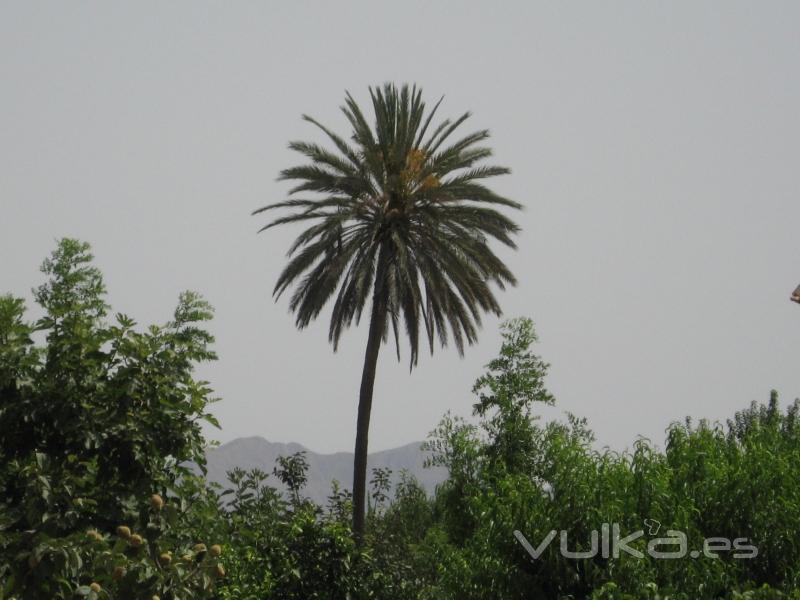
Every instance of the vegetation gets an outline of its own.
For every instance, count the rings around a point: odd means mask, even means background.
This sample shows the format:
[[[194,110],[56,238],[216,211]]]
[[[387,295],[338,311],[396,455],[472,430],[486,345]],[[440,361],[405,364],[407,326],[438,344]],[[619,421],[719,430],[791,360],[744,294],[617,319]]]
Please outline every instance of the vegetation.
[[[291,212],[270,222],[263,229],[294,222],[308,225],[288,250],[292,258],[279,277],[273,291],[277,297],[293,285],[295,289],[290,303],[299,329],[308,325],[334,295],[329,337],[336,349],[343,330],[359,319],[371,294],[370,323],[360,390],[354,460],[353,518],[356,541],[363,540],[365,521],[368,434],[377,359],[391,323],[399,360],[401,320],[409,342],[411,369],[418,360],[421,327],[432,354],[436,337],[444,348],[451,336],[459,352],[475,341],[483,310],[500,314],[500,308],[490,285],[515,284],[514,276],[488,245],[490,237],[511,248],[518,226],[496,209],[521,207],[489,190],[482,180],[508,173],[507,168],[482,164],[492,153],[480,144],[490,136],[487,130],[475,132],[453,142],[450,137],[470,114],[431,126],[439,103],[427,113],[420,89],[387,85],[383,89],[370,90],[375,120],[374,130],[349,93],[342,109],[352,127],[352,145],[312,118],[303,117],[323,131],[337,149],[335,153],[313,143],[293,142],[289,146],[311,162],[282,171],[280,179],[298,182],[289,195],[310,194],[316,197],[277,202],[254,212],[286,208]]]
[[[0,581],[0,597],[14,596],[28,599],[70,597],[75,594],[93,597],[141,598],[146,594],[188,598],[212,587],[217,562],[195,556],[192,549],[202,532],[186,525],[191,506],[212,501],[202,484],[185,465],[188,460],[203,465],[205,445],[198,422],[215,420],[206,410],[210,401],[208,385],[191,377],[194,363],[215,358],[209,346],[213,339],[198,326],[211,317],[210,307],[195,293],[182,294],[171,322],[139,332],[133,319],[120,313],[108,324],[102,275],[92,264],[88,245],[66,238],[41,267],[48,279],[34,294],[45,315],[33,325],[24,320],[24,301],[10,296],[0,297]],[[44,337],[44,346],[34,344],[33,337]],[[201,537],[202,541],[214,543],[213,537]]]
[[[548,365],[531,350],[536,338],[531,320],[515,319],[504,324],[502,348],[476,382],[473,419],[446,414],[427,442],[432,462],[448,467],[450,475],[431,498],[408,476],[392,490],[388,471],[373,471],[363,546],[353,541],[352,494],[335,486],[324,508],[303,497],[307,465],[303,453],[279,458],[272,473],[232,470],[228,489],[210,488],[189,462],[202,469],[205,446],[198,423],[214,419],[207,413],[211,390],[192,376],[197,362],[213,359],[212,339],[202,328],[212,309],[195,293],[182,294],[173,318],[166,324],[140,330],[131,318],[119,314],[109,323],[103,283],[86,244],[64,239],[42,268],[48,280],[34,292],[45,316],[33,323],[26,321],[23,300],[4,295],[0,302],[0,600],[71,598],[172,599],[385,599],[538,598],[614,600],[800,598],[800,426],[798,401],[781,411],[774,391],[766,405],[754,403],[724,425],[686,421],[670,426],[663,450],[643,439],[629,452],[598,451],[585,421],[569,414],[564,422],[539,422],[536,407],[555,402],[545,385]],[[623,552],[605,558],[601,549],[586,558],[567,558],[559,550],[559,536],[534,559],[513,535],[517,530],[535,547],[552,531],[564,532],[569,552],[592,550],[592,533],[605,523],[618,525],[621,537],[643,529],[628,545],[642,557]],[[704,551],[696,558],[654,558],[646,549],[666,529],[684,533],[689,548]],[[703,544],[708,537],[741,541],[726,550]],[[270,476],[289,491],[283,494],[270,484]]]

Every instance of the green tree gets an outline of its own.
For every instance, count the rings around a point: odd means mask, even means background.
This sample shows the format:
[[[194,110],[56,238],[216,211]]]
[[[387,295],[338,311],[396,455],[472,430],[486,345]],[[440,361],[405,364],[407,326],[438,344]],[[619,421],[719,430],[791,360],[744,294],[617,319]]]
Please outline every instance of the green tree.
[[[307,476],[308,464],[305,451],[300,451],[288,456],[279,456],[276,460],[277,465],[273,470],[273,474],[284,484],[290,493],[294,504],[300,504],[300,492],[307,482]]]
[[[528,318],[517,318],[504,322],[501,326],[503,341],[499,355],[486,366],[487,372],[474,383],[473,390],[479,400],[474,406],[474,414],[482,418],[482,423],[491,441],[487,449],[490,459],[495,463],[499,463],[510,472],[524,472],[535,453],[532,421],[537,417],[531,413],[532,402],[538,402],[548,405],[554,404],[554,397],[545,389],[544,381],[549,365],[531,351],[531,346],[538,341],[532,320]]]
[[[192,375],[196,363],[216,358],[210,348],[213,339],[200,325],[211,317],[211,307],[195,293],[183,293],[170,323],[139,331],[131,318],[118,314],[113,325],[104,320],[108,311],[102,275],[93,265],[89,244],[65,238],[41,267],[48,280],[33,292],[45,315],[33,325],[25,320],[23,301],[7,295],[0,297],[0,597],[63,598],[79,595],[99,597],[91,583],[119,598],[142,597],[145,592],[166,594],[170,597],[204,597],[217,571],[217,558],[181,563],[176,556],[188,553],[200,533],[209,534],[217,504],[185,464],[189,461],[204,465],[205,444],[200,425],[201,420],[217,423],[207,411],[211,389]],[[209,520],[201,523],[195,518],[204,511]],[[40,335],[45,339],[41,347],[33,343]],[[176,560],[163,558],[174,549]]]
[[[279,179],[297,182],[286,201],[269,204],[253,213],[288,208],[289,214],[272,220],[262,230],[292,222],[309,224],[289,248],[291,259],[280,275],[273,290],[276,297],[294,285],[290,306],[299,328],[307,326],[335,296],[328,337],[336,350],[342,331],[359,320],[371,293],[370,322],[360,389],[354,459],[353,524],[355,538],[360,541],[364,535],[368,433],[377,360],[382,342],[393,332],[398,356],[401,321],[410,347],[410,368],[417,363],[422,328],[432,352],[436,338],[444,348],[451,337],[459,352],[475,341],[482,312],[501,313],[491,285],[515,284],[512,273],[488,245],[490,237],[512,248],[518,226],[497,208],[522,208],[519,204],[492,192],[482,180],[509,173],[507,168],[483,164],[492,151],[481,144],[490,136],[485,129],[451,142],[451,136],[470,114],[431,125],[440,101],[428,112],[417,87],[387,85],[370,91],[375,121],[373,129],[354,99],[348,93],[342,110],[353,129],[350,143],[310,117],[303,117],[327,134],[336,152],[310,142],[291,142],[289,147],[303,155],[310,162],[282,171]]]

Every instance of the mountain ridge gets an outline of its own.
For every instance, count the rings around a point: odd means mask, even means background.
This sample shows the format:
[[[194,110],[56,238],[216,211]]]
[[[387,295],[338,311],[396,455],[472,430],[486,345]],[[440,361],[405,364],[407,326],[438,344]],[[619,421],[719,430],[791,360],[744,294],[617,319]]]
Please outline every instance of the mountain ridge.
[[[352,489],[353,452],[317,453],[298,443],[271,442],[260,436],[249,436],[231,440],[214,448],[209,448],[206,453],[207,465],[207,481],[220,484],[224,488],[229,487],[226,473],[236,467],[246,470],[257,468],[269,474],[266,483],[279,489],[286,489],[272,473],[277,457],[305,451],[308,464],[307,483],[301,494],[324,506],[331,491],[333,480],[337,480],[341,489]],[[443,467],[426,468],[424,464],[430,453],[421,449],[422,442],[412,442],[399,447],[370,453],[368,461],[368,475],[375,468],[388,468],[392,471],[391,482],[393,488],[399,482],[404,471],[415,478],[428,494],[432,494],[436,486],[447,478],[447,470]]]

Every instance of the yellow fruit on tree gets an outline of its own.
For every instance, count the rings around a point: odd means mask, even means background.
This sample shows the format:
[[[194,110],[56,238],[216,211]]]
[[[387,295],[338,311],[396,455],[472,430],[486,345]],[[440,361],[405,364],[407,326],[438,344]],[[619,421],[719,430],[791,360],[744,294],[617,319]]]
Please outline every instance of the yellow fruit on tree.
[[[125,569],[121,566],[116,566],[111,577],[115,580],[118,580],[122,578],[125,574]]]
[[[218,563],[215,568],[214,572],[217,577],[221,578],[225,576],[225,570],[223,566],[223,565]]]
[[[420,185],[420,189],[423,190],[439,187],[440,183],[439,179],[433,174],[428,174],[423,180]]]
[[[172,556],[167,552],[163,553],[159,556],[160,563],[161,562],[164,566],[166,566],[170,564],[172,560]]]
[[[152,509],[158,511],[162,509],[164,505],[164,501],[162,497],[158,494],[153,494],[150,499],[150,504]]]
[[[220,545],[216,544],[215,544],[210,547],[210,552],[211,556],[216,557],[220,556],[222,552],[222,549]]]
[[[91,539],[95,541],[100,541],[102,540],[102,536],[98,531],[94,530],[90,530],[87,532],[87,536]]]
[[[121,526],[117,527],[116,531],[118,536],[124,539],[129,539],[131,536],[131,531],[129,527],[121,525]]]
[[[144,540],[143,539],[141,535],[137,534],[133,534],[132,536],[131,534],[129,541],[132,547],[138,547],[142,545]]]
[[[98,593],[102,591],[102,588],[99,583],[95,582],[92,582],[89,587],[93,592]]]

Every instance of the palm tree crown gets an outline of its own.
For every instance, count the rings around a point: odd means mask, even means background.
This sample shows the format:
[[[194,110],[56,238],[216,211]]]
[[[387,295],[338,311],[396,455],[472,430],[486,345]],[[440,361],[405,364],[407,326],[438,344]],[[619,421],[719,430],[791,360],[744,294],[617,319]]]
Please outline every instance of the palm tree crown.
[[[290,261],[280,275],[273,291],[277,297],[294,285],[290,305],[300,329],[308,325],[335,295],[328,337],[336,349],[343,330],[359,320],[372,290],[373,308],[380,307],[378,328],[382,340],[386,340],[390,320],[399,356],[400,320],[404,321],[412,368],[417,362],[421,327],[424,331],[432,354],[436,337],[444,347],[451,337],[461,354],[466,343],[474,343],[483,310],[500,315],[500,307],[490,286],[492,282],[501,289],[515,282],[514,276],[487,244],[490,237],[514,249],[512,237],[519,227],[496,209],[500,207],[521,208],[519,204],[493,193],[481,180],[509,173],[508,168],[479,164],[491,155],[491,150],[480,144],[490,136],[484,129],[451,142],[452,135],[470,114],[431,125],[440,101],[427,112],[418,87],[388,85],[370,91],[375,118],[373,130],[349,92],[342,110],[353,129],[350,143],[307,115],[302,117],[322,130],[337,149],[332,151],[313,143],[293,142],[288,146],[308,158],[308,163],[281,171],[280,179],[298,182],[290,191],[290,199],[257,209],[254,214],[275,209],[287,209],[291,212],[268,223],[261,231],[277,225],[300,222],[309,224],[289,248]]]

